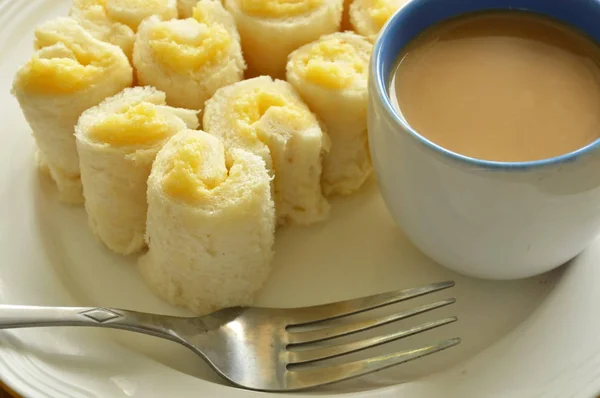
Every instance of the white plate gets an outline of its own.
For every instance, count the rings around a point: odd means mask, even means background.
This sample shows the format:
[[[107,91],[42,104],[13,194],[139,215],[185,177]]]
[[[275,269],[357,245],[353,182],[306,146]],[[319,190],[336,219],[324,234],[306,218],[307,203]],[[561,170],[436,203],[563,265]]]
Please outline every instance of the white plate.
[[[332,220],[311,228],[288,228],[278,231],[275,269],[257,304],[268,306],[300,306],[326,302],[449,279],[458,281],[455,289],[440,293],[436,297],[457,296],[458,304],[392,327],[455,314],[460,318],[457,323],[382,349],[391,350],[441,338],[462,336],[463,344],[439,354],[355,380],[297,396],[323,396],[350,392],[353,397],[590,397],[600,391],[600,322],[597,307],[600,302],[600,241],[570,265],[542,277],[516,282],[488,282],[466,278],[437,266],[420,254],[393,224],[373,183],[356,196],[334,201]],[[2,124],[0,155],[0,302],[15,304],[109,306],[173,314],[187,313],[168,305],[152,295],[137,276],[134,258],[122,258],[108,252],[89,234],[83,209],[59,205],[52,184],[34,170],[32,155],[33,142],[15,99],[8,94],[15,69],[31,55],[33,27],[42,21],[66,13],[69,2],[54,0],[0,0],[0,120]],[[0,335],[0,376],[9,386],[25,396],[38,397],[253,397],[261,394],[236,389],[223,383],[202,361],[182,347],[153,338],[120,332],[85,329],[54,328],[6,331]]]

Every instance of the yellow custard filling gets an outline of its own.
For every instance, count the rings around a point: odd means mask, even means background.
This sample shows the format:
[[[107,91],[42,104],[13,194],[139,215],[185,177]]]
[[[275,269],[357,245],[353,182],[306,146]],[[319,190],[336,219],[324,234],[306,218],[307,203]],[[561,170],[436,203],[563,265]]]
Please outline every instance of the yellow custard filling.
[[[331,39],[314,44],[307,53],[302,56],[300,62],[304,63],[304,70],[305,78],[314,83],[327,88],[334,89],[341,89],[349,87],[357,77],[366,77],[368,62],[368,56],[359,52],[354,46],[338,38],[331,38]]]
[[[149,42],[153,52],[164,65],[175,72],[183,73],[198,69],[211,64],[216,64],[224,58],[231,41],[230,35],[223,26],[216,24],[207,24],[188,19],[184,20],[158,24],[151,32]]]
[[[43,94],[65,94],[72,93],[85,88],[97,81],[104,72],[104,68],[88,64],[84,65],[74,58],[44,58],[34,55],[27,63],[23,69],[20,76],[20,84],[23,89],[32,92]]]
[[[82,18],[93,23],[105,26],[110,26],[113,22],[108,15],[107,8],[107,0],[73,0],[73,6],[72,13],[80,19]]]
[[[155,14],[161,15],[168,6],[167,0],[74,0],[73,5],[78,10],[88,17],[93,17],[97,22],[110,23],[119,22],[128,26],[135,32],[141,20],[145,17]],[[102,12],[98,13],[99,9]]]
[[[240,96],[233,101],[233,116],[237,122],[243,134],[247,136],[256,136],[255,124],[260,121],[270,108],[275,107],[285,114],[287,121],[298,126],[305,125],[312,122],[312,114],[294,104],[281,93],[259,89],[256,89],[251,92]]]
[[[39,31],[36,32],[34,45],[36,49],[41,49],[55,45],[59,43],[62,52],[68,52],[65,57],[59,58],[67,58],[75,60],[83,66],[92,65],[100,68],[108,66],[114,59],[113,55],[106,51],[102,51],[102,49],[81,36],[71,36],[58,32],[45,32]]]
[[[100,6],[104,8],[106,8],[107,4],[107,0],[73,0],[73,4],[76,8],[81,9],[89,8],[95,6]]]
[[[259,17],[283,18],[292,17],[308,13],[316,9],[322,5],[325,0],[250,0],[240,0],[240,7],[247,14]]]
[[[64,32],[50,31],[37,31],[35,37],[35,47],[38,51],[25,65],[19,76],[21,87],[32,92],[47,94],[66,94],[75,92],[86,88],[100,80],[108,67],[114,60],[114,56],[89,42],[85,36],[81,36],[82,32],[72,32],[72,35]]]
[[[172,128],[168,122],[158,113],[155,105],[147,102],[143,102],[128,108],[121,113],[111,115],[106,118],[100,123],[93,126],[88,133],[90,138],[96,141],[106,143],[118,147],[132,146],[136,145],[151,146],[164,140],[173,133]]]
[[[147,10],[146,13],[151,13],[152,10],[156,10],[166,6],[168,2],[165,0],[92,0],[105,5],[109,9],[113,8],[135,10]]]
[[[389,0],[374,0],[372,4],[369,8],[369,14],[374,24],[378,30],[382,28],[389,18],[393,15],[397,8],[391,4]]]
[[[213,140],[202,137],[199,132],[198,136],[189,136],[177,143],[177,148],[169,160],[166,173],[162,181],[163,191],[170,197],[189,203],[196,203],[204,197],[208,191],[217,187],[227,179],[228,173],[225,163],[225,158],[223,146],[215,137],[209,137]]]
[[[115,20],[128,26],[135,31],[136,31],[141,20],[151,15],[162,15],[166,10],[168,4],[166,0],[101,0],[105,2],[105,7],[109,16]]]

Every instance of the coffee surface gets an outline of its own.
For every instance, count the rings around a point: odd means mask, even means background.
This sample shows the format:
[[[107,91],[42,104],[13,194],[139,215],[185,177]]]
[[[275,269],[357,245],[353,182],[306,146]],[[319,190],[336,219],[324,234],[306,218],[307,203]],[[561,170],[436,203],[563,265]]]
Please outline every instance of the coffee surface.
[[[390,91],[392,102],[410,126],[420,134],[438,145],[457,153],[479,159],[510,162],[546,159],[577,150],[600,138],[600,47],[588,37],[561,23],[538,15],[519,11],[504,11],[471,14],[437,24],[413,40],[400,55],[397,68],[391,80]]]

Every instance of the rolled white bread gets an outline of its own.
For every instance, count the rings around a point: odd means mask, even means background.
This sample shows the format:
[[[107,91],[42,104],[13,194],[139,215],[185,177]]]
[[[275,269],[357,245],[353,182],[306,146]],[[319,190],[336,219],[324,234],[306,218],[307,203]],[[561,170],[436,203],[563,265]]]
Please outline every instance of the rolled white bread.
[[[43,161],[58,188],[61,200],[67,203],[75,204],[83,202],[78,159],[74,134],[74,126],[83,111],[99,103],[104,99],[117,93],[132,84],[132,69],[122,50],[118,47],[94,38],[73,19],[64,17],[56,19],[41,25],[35,32],[35,53],[16,73],[12,89],[31,128]]]
[[[343,7],[343,0],[273,0],[269,1],[257,0],[224,0],[225,5],[235,18],[241,37],[244,56],[249,66],[249,76],[268,75],[281,79],[285,78],[285,68],[288,55],[294,50],[304,44],[314,41],[324,34],[332,33],[340,29]]]
[[[233,18],[217,0],[200,0],[193,11],[193,17],[181,20],[161,21],[155,17],[148,18],[141,24],[136,38],[133,61],[140,84],[154,86],[166,93],[168,105],[192,109],[202,109],[206,100],[219,88],[243,79],[245,67],[238,35]]]
[[[368,65],[372,47],[371,43],[363,37],[352,32],[337,33],[323,36],[318,40],[294,51],[290,56],[287,68],[287,79],[297,90],[308,105],[321,119],[324,123],[332,143],[331,149],[324,158],[322,183],[325,194],[348,194],[360,188],[371,174],[372,170],[369,151],[367,131],[367,89]]]
[[[141,22],[146,18],[152,16],[158,17],[162,20],[176,19],[178,15],[177,0],[99,0],[105,2],[108,16],[113,20],[120,22],[128,26],[136,32]]]
[[[330,142],[315,116],[304,103],[291,85],[285,81],[274,80],[266,75],[237,83],[220,89],[206,104],[203,120],[203,129],[209,133],[222,138],[228,147],[246,149],[260,156],[264,161],[274,178],[273,186],[278,222],[283,224],[289,221],[298,224],[307,225],[323,220],[328,217],[330,207],[322,192],[320,183],[322,168],[322,158],[329,148]]]
[[[153,15],[162,20],[177,18],[177,0],[74,0],[69,15],[75,19],[96,38],[119,46],[131,60],[135,33],[142,20]]]
[[[146,197],[147,181],[155,156],[167,140],[178,132],[189,128],[196,129],[199,125],[197,111],[166,107],[165,94],[151,87],[136,87],[126,89],[120,93],[87,110],[81,115],[75,130],[86,209],[90,226],[95,235],[110,249],[117,253],[127,255],[138,251],[145,246],[145,236],[147,203]]]
[[[141,258],[139,268],[144,279],[153,291],[173,304],[186,307],[199,314],[206,314],[226,307],[250,305],[269,275],[273,251],[275,222],[274,205],[271,195],[269,174],[261,158],[245,150],[231,149],[227,161],[223,143],[217,138],[201,131],[188,131],[179,132],[160,150],[148,181],[148,207],[147,236],[149,252]]]
[[[126,56],[131,59],[135,37],[135,31],[127,25],[114,20],[108,16],[105,1],[99,0],[73,0],[72,7],[68,15],[76,20],[93,36],[98,39],[118,46],[122,49]]]
[[[350,23],[354,31],[359,34],[366,37],[372,42],[376,40],[379,32],[390,17],[403,5],[410,0],[352,0],[349,10],[349,15]]]

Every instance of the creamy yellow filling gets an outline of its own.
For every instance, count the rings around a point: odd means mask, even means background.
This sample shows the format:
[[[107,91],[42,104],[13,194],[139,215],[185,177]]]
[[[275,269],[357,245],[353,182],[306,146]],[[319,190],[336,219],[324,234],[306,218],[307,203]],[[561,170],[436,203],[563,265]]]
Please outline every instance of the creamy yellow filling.
[[[75,11],[75,15],[88,21],[105,26],[110,26],[113,22],[107,12],[107,0],[73,0],[73,10]]]
[[[100,6],[104,8],[106,8],[107,4],[107,0],[74,0],[73,3],[74,6],[80,9],[83,9],[95,6]]]
[[[283,18],[292,17],[308,13],[320,7],[326,0],[244,0],[240,0],[240,6],[243,11],[250,15],[260,17]]]
[[[149,43],[154,53],[161,63],[175,72],[183,73],[199,69],[205,66],[219,63],[226,55],[226,51],[232,39],[226,29],[222,25],[199,23],[191,24],[185,19],[176,23],[185,23],[189,29],[176,29],[164,23],[159,24],[151,31]]]
[[[108,8],[114,8],[136,10],[140,9],[151,10],[159,9],[167,5],[167,0],[91,0],[97,2],[102,3]]]
[[[72,93],[87,87],[99,79],[103,72],[104,68],[92,65],[83,65],[75,59],[69,58],[40,58],[35,54],[26,64],[20,76],[20,83],[22,88],[27,91],[46,94],[63,94]]]
[[[95,20],[102,19],[103,23],[121,22],[136,31],[140,20],[147,16],[155,14],[161,14],[167,5],[167,0],[74,0],[73,5],[77,9],[89,16],[94,16]],[[100,15],[97,11],[102,10]],[[93,8],[94,13],[90,13]]]
[[[372,4],[369,8],[369,14],[371,19],[378,30],[382,28],[389,18],[393,15],[397,8],[390,3],[390,0],[374,0]]]
[[[108,13],[113,19],[126,25],[135,31],[137,30],[139,24],[143,18],[152,15],[159,15],[163,14],[167,5],[167,0],[101,0],[105,2],[105,7]]]
[[[312,114],[305,109],[301,108],[292,102],[280,93],[260,89],[256,89],[251,92],[240,96],[233,101],[233,116],[237,122],[240,129],[243,134],[251,137],[256,136],[256,123],[259,122],[271,107],[279,108],[279,112],[284,112],[288,122],[297,126],[309,124],[312,120]]]
[[[338,38],[333,38],[315,44],[299,59],[304,65],[303,69],[306,78],[313,83],[332,89],[341,89],[349,87],[356,78],[366,76],[368,60],[368,57],[361,53],[352,45]]]
[[[200,3],[195,6],[192,11],[192,18],[202,23],[209,24],[215,23],[214,19],[209,11],[208,13],[207,10],[203,3]]]
[[[179,143],[167,166],[167,171],[162,181],[162,186],[165,193],[171,197],[189,203],[195,203],[207,195],[208,191],[217,187],[227,179],[228,173],[225,163],[225,159],[222,145],[212,145],[205,138],[198,136],[188,136]]]
[[[69,53],[69,57],[72,57],[84,66],[92,64],[96,66],[108,66],[112,61],[113,56],[104,51],[100,50],[100,48],[91,44],[88,39],[83,36],[83,32],[73,32],[73,35],[69,35],[62,32],[52,31],[37,31],[35,35],[35,48],[40,49],[52,46],[59,43],[65,47]]]
[[[100,80],[106,69],[114,59],[112,55],[102,51],[97,46],[91,46],[86,39],[79,36],[70,36],[61,32],[49,31],[36,31],[35,46],[38,51],[25,65],[20,75],[20,83],[24,89],[37,93],[54,94],[63,94],[72,93],[85,88]]]
[[[156,105],[147,102],[143,102],[128,108],[122,112],[111,115],[92,127],[88,133],[89,138],[96,141],[106,143],[116,147],[134,146],[135,145],[151,146],[163,141],[173,133],[173,128],[163,116],[156,110]]]

